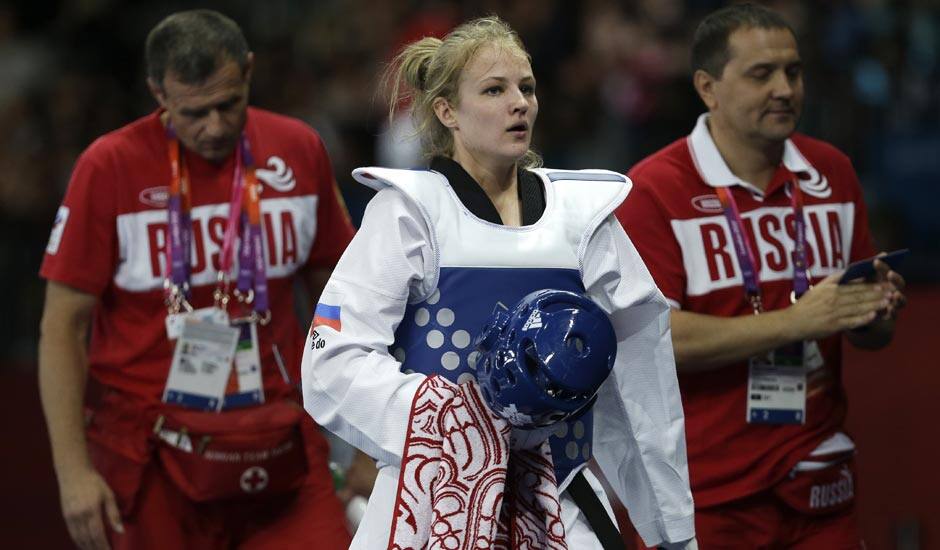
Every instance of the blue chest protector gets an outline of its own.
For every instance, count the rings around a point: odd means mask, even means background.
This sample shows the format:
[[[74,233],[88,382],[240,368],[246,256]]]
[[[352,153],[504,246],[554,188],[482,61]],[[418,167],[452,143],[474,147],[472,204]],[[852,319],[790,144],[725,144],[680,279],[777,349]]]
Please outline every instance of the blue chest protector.
[[[433,281],[426,296],[413,296],[395,333],[395,340],[388,350],[400,362],[402,371],[442,376],[457,384],[474,380],[478,355],[471,344],[498,303],[510,308],[530,292],[548,288],[584,293],[580,260],[588,239],[597,227],[623,199],[628,189],[625,178],[612,172],[600,171],[565,172],[543,169],[535,170],[545,184],[546,209],[540,220],[532,226],[507,227],[480,220],[465,208],[443,176],[435,172],[364,168],[354,173],[358,180],[377,189],[392,185],[415,202],[423,214],[431,234],[437,264]],[[589,411],[576,419],[559,424],[550,440],[557,481],[561,484],[591,457],[593,413]]]

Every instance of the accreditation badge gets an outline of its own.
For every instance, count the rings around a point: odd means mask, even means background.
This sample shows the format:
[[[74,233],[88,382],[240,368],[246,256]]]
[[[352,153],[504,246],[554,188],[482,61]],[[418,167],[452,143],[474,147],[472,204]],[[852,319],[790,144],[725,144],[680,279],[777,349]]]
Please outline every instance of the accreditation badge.
[[[239,331],[239,335],[234,358],[234,368],[230,375],[224,396],[223,409],[227,409],[264,404],[264,397],[261,372],[260,350],[256,322],[245,322],[234,325]]]
[[[799,342],[778,348],[750,359],[749,370],[746,419],[749,424],[805,424],[807,372],[822,367],[822,359],[816,341],[810,342]]]
[[[217,307],[207,307],[191,311],[168,314],[165,320],[166,331],[168,339],[172,341],[178,339],[182,333],[184,322],[188,319],[222,325],[229,325],[229,316],[225,310]]]
[[[163,396],[164,402],[201,410],[216,411],[221,409],[226,386],[230,374],[240,332],[238,328],[225,324],[201,321],[190,317],[183,319],[182,328],[177,339],[173,357]]]

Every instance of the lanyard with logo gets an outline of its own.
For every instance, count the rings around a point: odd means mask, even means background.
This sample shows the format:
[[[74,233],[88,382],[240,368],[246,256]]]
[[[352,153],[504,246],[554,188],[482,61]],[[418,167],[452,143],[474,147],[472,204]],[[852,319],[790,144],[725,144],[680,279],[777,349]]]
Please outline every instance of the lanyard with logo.
[[[270,321],[258,184],[247,137],[243,133],[235,150],[235,164],[228,218],[224,236],[213,306],[196,310],[189,304],[192,225],[190,183],[188,169],[182,160],[181,145],[172,128],[168,126],[167,133],[171,179],[169,187],[167,255],[165,288],[168,311],[167,332],[169,338],[177,341],[163,399],[167,402],[208,410],[263,403],[257,330],[257,324],[266,324]],[[232,269],[235,235],[240,226],[240,236],[238,277],[234,295],[239,303],[252,306],[249,315],[230,320],[227,309],[230,301],[228,275]]]
[[[189,283],[190,275],[191,242],[192,238],[191,227],[191,199],[189,191],[189,177],[187,167],[180,162],[179,143],[172,129],[168,128],[169,152],[171,175],[167,208],[168,214],[168,231],[166,253],[166,277],[164,283],[167,305],[172,315],[182,310],[193,311],[188,299],[190,293]]]
[[[747,421],[751,423],[786,424],[801,424],[805,422],[806,397],[806,372],[822,366],[820,353],[815,342],[796,342],[751,358],[749,362],[749,376],[747,392]],[[729,188],[720,186],[716,190],[731,233],[732,241],[742,275],[746,300],[751,304],[755,315],[764,311],[759,274],[752,249],[749,245],[741,214]],[[793,266],[793,289],[789,297],[793,303],[810,288],[809,281],[806,242],[806,228],[803,210],[803,197],[798,183],[794,181],[788,184],[794,216],[794,249],[791,255]]]
[[[260,209],[260,197],[253,159],[247,138],[243,133],[236,148],[236,164],[233,178],[229,214],[223,240],[217,286],[214,295],[216,306],[226,310],[229,302],[228,276],[232,266],[235,234],[241,227],[237,283],[234,295],[240,301],[253,306],[249,320],[265,324],[270,320],[269,303]],[[190,266],[192,234],[190,183],[187,167],[181,160],[181,146],[172,129],[168,129],[169,153],[171,172],[168,207],[167,277],[164,284],[167,296],[167,304],[171,313],[193,310],[188,301],[190,293]]]
[[[741,214],[729,188],[719,186],[716,191],[731,233],[732,241],[741,271],[744,285],[745,297],[752,306],[756,315],[763,311],[763,306],[759,275],[754,258],[752,249],[749,245]],[[786,186],[790,193],[795,222],[794,249],[791,255],[794,267],[793,288],[790,302],[794,302],[810,288],[808,276],[808,267],[806,247],[806,228],[803,210],[803,198],[799,185],[791,183]]]

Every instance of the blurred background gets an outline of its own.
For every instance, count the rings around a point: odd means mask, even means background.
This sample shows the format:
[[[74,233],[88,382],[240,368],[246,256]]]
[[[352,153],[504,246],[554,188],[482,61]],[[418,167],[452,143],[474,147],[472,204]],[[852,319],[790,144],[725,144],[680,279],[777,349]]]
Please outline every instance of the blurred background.
[[[715,0],[562,1],[550,0],[407,1],[403,0],[285,0],[206,2],[79,0],[58,2],[10,0],[0,3],[0,305],[0,364],[5,472],[0,478],[0,531],[43,548],[66,545],[35,383],[36,340],[45,284],[36,276],[56,210],[77,155],[97,137],[155,109],[144,82],[143,43],[149,29],[172,11],[196,7],[217,8],[240,23],[257,57],[251,104],[303,119],[320,132],[332,157],[339,185],[356,224],[371,193],[348,176],[353,167],[374,164],[413,166],[413,150],[394,139],[401,127],[387,128],[387,108],[376,92],[376,76],[400,45],[425,35],[441,35],[466,18],[495,13],[507,20],[520,34],[533,57],[541,109],[533,140],[548,166],[560,168],[605,168],[625,172],[638,160],[689,132],[703,108],[690,84],[687,47],[700,16],[726,3]],[[864,188],[879,249],[912,248],[903,272],[910,284],[910,307],[903,314],[895,343],[877,354],[850,354],[857,367],[846,369],[853,433],[860,442],[862,520],[870,548],[940,548],[939,474],[931,469],[940,457],[935,426],[938,412],[932,389],[940,388],[935,332],[940,304],[940,192],[940,7],[937,0],[781,0],[762,3],[782,13],[796,29],[806,70],[806,106],[800,130],[834,144],[852,157]]]

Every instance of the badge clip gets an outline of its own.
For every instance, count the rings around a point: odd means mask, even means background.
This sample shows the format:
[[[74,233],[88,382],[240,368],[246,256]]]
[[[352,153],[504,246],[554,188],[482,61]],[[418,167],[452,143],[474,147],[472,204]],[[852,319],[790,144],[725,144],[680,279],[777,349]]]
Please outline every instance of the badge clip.
[[[763,312],[762,298],[761,298],[760,294],[748,294],[747,298],[751,305],[753,309],[755,316]]]
[[[223,271],[219,270],[217,277],[217,284],[213,294],[214,306],[220,309],[226,310],[231,297],[228,292],[228,284],[227,279]]]
[[[168,278],[164,280],[165,299],[165,303],[170,314],[176,314],[183,310],[187,312],[192,312],[194,307],[187,301],[185,296],[189,289],[188,283],[184,283],[182,287],[173,283]]]

